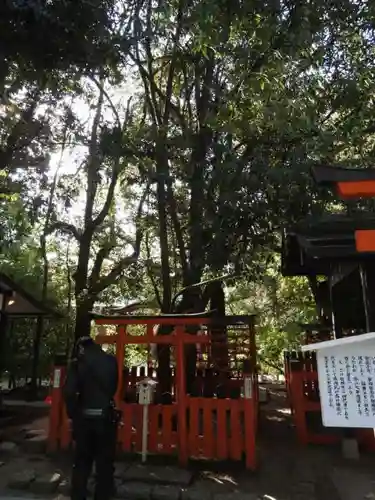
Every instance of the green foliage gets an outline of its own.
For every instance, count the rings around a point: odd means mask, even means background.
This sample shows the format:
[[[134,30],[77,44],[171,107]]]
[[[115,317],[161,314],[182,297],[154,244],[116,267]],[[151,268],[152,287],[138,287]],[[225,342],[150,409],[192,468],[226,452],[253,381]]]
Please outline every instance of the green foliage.
[[[289,278],[280,277],[276,265],[277,259],[265,269],[262,278],[255,282],[243,282],[229,291],[229,308],[232,313],[239,314],[257,314],[257,345],[260,364],[264,372],[277,372],[283,370],[283,350],[299,348],[301,337],[303,331],[300,325],[316,322],[316,310],[314,301],[306,279],[301,277]]]
[[[26,76],[35,71],[48,80],[56,70],[70,70],[76,65],[82,70],[99,66],[111,52],[111,18],[114,6],[114,2],[110,0],[83,1],[78,3],[73,0],[55,0],[51,1],[45,0],[36,2],[32,0],[10,0],[2,3],[0,10],[0,42],[3,52],[3,65],[10,67],[16,64]],[[45,37],[46,32],[51,34],[47,45]]]
[[[5,348],[2,368],[17,380],[31,378],[33,358],[33,342],[36,325],[36,321],[31,319],[17,319],[10,322],[5,343]],[[44,338],[41,346],[40,353],[38,371],[38,377],[48,380],[51,375],[53,367],[53,361],[56,354],[60,354],[65,351],[64,325],[53,321],[47,321],[45,326],[48,333]]]

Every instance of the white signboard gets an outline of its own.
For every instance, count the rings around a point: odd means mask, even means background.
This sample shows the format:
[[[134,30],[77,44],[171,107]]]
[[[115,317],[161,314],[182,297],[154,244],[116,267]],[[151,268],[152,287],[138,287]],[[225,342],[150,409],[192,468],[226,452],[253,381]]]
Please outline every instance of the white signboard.
[[[61,374],[61,370],[58,368],[54,370],[53,388],[59,388],[60,386]]]
[[[244,381],[244,395],[245,399],[252,399],[252,381],[251,377],[247,376],[245,376]]]
[[[143,384],[139,386],[139,404],[143,405],[147,405],[151,404],[152,401],[153,389],[152,387],[146,384]]]
[[[317,363],[323,426],[328,427],[369,428],[375,428],[375,334],[366,334],[353,337],[307,346],[302,350],[317,350]]]
[[[138,400],[139,404],[144,405],[148,405],[152,403],[155,389],[157,382],[153,380],[146,377],[146,378],[138,382],[137,383]]]

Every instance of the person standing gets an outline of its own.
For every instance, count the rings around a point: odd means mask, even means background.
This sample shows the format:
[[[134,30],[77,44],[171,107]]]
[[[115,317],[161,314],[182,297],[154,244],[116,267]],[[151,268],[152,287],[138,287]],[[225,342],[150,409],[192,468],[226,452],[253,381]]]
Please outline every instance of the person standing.
[[[116,358],[102,350],[101,346],[97,344],[89,337],[81,337],[76,343],[72,362],[69,368],[63,390],[63,394],[68,416],[72,423],[73,438],[75,445],[74,462],[71,481],[71,500],[85,500],[87,496],[87,485],[94,462],[96,469],[96,480],[94,500],[108,500],[114,495],[114,462],[116,447],[117,426],[120,419],[119,412],[115,409],[114,397],[117,390],[118,380],[118,370]]]

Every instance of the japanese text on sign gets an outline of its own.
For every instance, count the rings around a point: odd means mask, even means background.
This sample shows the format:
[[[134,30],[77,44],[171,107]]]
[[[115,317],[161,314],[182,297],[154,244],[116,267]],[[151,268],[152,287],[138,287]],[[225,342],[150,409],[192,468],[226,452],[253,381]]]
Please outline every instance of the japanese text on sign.
[[[323,422],[324,426],[345,427],[375,427],[375,345],[366,348],[364,356],[363,348],[357,346],[333,348],[319,351],[317,356]]]

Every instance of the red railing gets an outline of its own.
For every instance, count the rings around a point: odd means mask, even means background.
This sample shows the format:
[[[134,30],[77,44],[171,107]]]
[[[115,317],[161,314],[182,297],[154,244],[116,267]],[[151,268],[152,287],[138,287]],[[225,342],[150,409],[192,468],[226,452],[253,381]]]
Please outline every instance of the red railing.
[[[181,465],[186,465],[189,458],[221,459],[241,460],[244,456],[247,468],[256,469],[256,441],[258,409],[258,387],[255,369],[256,361],[252,359],[250,372],[234,379],[226,376],[225,383],[229,391],[235,389],[236,400],[225,397],[195,397],[186,393],[184,358],[185,347],[191,343],[210,345],[212,340],[210,335],[196,336],[185,332],[185,326],[193,324],[210,324],[210,319],[206,317],[184,317],[148,317],[102,318],[95,321],[99,324],[117,324],[117,335],[100,335],[95,339],[101,344],[116,344],[116,355],[119,365],[119,387],[116,397],[117,404],[123,411],[123,426],[118,429],[118,447],[125,452],[140,452],[142,445],[142,417],[143,407],[135,402],[126,402],[126,395],[133,397],[136,383],[146,374],[154,378],[156,374],[152,368],[123,370],[123,366],[126,346],[130,344],[168,344],[174,347],[176,364],[172,381],[172,391],[175,393],[171,404],[149,404],[148,425],[148,453],[176,454]],[[55,441],[49,448],[68,448],[71,443],[70,429],[64,408],[61,408],[58,421],[55,416],[50,425],[60,430],[52,436]],[[196,377],[198,394],[201,395],[208,382],[214,387],[224,380],[219,377],[205,377],[205,371],[201,370],[201,376]],[[255,335],[251,317],[233,317],[238,321],[247,325],[251,350],[255,355]],[[154,326],[161,324],[172,324],[174,328],[172,335],[156,336],[152,333]],[[145,335],[128,335],[127,325],[146,325]],[[252,395],[248,398],[241,397],[240,393],[243,389],[245,376],[249,379]],[[226,322],[235,321],[230,316]]]
[[[303,445],[314,444],[321,445],[319,444],[327,445],[340,443],[343,436],[341,428],[326,428],[322,426],[318,377],[315,353],[287,353],[285,357],[285,367],[287,390],[297,435],[298,442]],[[374,451],[375,449],[374,429],[356,429],[355,432],[358,442],[364,449]]]

